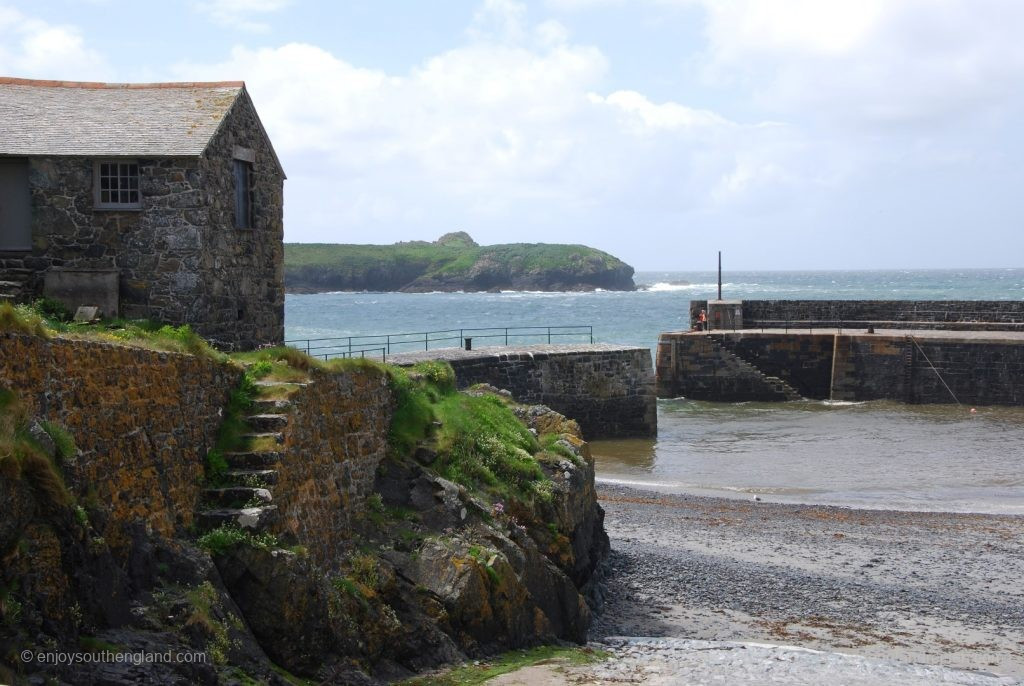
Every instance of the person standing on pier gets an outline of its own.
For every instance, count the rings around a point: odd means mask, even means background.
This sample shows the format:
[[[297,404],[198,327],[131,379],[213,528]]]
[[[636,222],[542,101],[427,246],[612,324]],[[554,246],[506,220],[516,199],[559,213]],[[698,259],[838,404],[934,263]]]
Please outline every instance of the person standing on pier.
[[[698,330],[702,330],[703,331],[707,330],[707,315],[705,309],[701,309],[697,319],[698,327],[697,325]]]

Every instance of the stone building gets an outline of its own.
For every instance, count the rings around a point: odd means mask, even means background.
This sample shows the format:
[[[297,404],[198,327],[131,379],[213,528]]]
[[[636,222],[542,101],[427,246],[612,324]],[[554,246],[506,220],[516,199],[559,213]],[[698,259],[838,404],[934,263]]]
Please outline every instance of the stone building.
[[[45,294],[73,307],[98,304],[105,315],[147,319],[188,325],[223,348],[243,349],[283,341],[283,170],[243,82],[132,84],[81,83],[0,78],[0,297],[28,300]]]

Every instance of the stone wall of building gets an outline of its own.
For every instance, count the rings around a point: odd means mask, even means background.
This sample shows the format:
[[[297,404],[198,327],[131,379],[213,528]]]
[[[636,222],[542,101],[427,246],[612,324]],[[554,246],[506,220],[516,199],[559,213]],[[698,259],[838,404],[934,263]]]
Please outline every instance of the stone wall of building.
[[[164,536],[180,534],[191,525],[202,486],[206,453],[214,444],[228,392],[238,384],[241,372],[235,367],[205,358],[97,342],[57,338],[49,340],[15,333],[0,333],[0,386],[15,391],[34,416],[57,422],[71,433],[81,454],[63,466],[69,486],[80,501],[101,503],[110,519],[94,523],[113,546],[122,545],[127,528],[136,521]]]
[[[341,547],[352,527],[352,518],[365,510],[365,499],[372,491],[377,468],[386,453],[388,432],[393,411],[393,399],[385,374],[373,367],[345,372],[315,373],[312,382],[289,397],[291,409],[284,435],[284,453],[274,494],[280,514],[279,525],[282,531],[293,535],[308,548],[312,557],[324,567],[333,568],[338,564]]]
[[[242,93],[198,164],[202,180],[201,197],[207,212],[206,230],[202,233],[198,275],[200,296],[198,306],[203,312],[202,324],[195,328],[207,338],[231,347],[251,348],[267,342],[281,343],[284,335],[283,174],[250,99]],[[234,225],[234,154],[237,147],[254,151],[252,195],[253,229],[237,229]]]
[[[576,345],[535,345],[506,348],[494,347],[475,350],[443,349],[420,353],[391,356],[388,361],[395,364],[409,364],[425,359],[441,359],[449,362],[455,371],[458,387],[463,388],[479,383],[486,383],[511,392],[517,401],[527,404],[543,404],[577,421],[587,439],[654,436],[657,432],[657,411],[653,367],[649,349],[602,344]]]
[[[872,326],[879,328],[959,329],[982,330],[1024,330],[1024,300],[988,301],[912,301],[890,300],[742,300],[742,328],[780,328],[790,326],[832,328],[838,324],[844,327],[861,328]],[[696,322],[696,313],[707,306],[707,301],[690,301],[691,322]]]
[[[283,341],[283,175],[248,97],[241,95],[203,157],[133,159],[138,163],[142,208],[138,210],[95,210],[93,193],[94,157],[29,158],[33,245],[31,252],[0,252],[0,278],[24,278],[23,298],[39,297],[43,292],[43,274],[48,268],[118,270],[120,314],[127,318],[146,318],[177,324],[190,323],[200,334],[224,348],[246,348]],[[234,180],[232,166],[235,145],[254,150],[254,229],[234,229]]]

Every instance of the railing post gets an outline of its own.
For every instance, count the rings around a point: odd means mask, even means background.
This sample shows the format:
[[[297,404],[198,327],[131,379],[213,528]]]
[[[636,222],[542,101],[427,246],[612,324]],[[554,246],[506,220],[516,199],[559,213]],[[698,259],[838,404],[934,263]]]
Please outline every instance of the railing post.
[[[508,346],[508,328],[506,327],[505,326],[504,333],[505,346]]]
[[[547,341],[549,345],[551,342],[551,328],[549,325],[547,328]]]
[[[424,337],[425,351],[429,351],[429,332],[424,332]]]

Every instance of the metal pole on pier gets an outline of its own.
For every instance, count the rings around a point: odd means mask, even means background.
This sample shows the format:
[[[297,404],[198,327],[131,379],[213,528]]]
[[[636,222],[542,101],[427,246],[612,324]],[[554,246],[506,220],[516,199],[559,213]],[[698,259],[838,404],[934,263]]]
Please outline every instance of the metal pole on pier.
[[[721,251],[718,251],[718,300],[721,301],[722,299],[722,270],[721,255]]]

